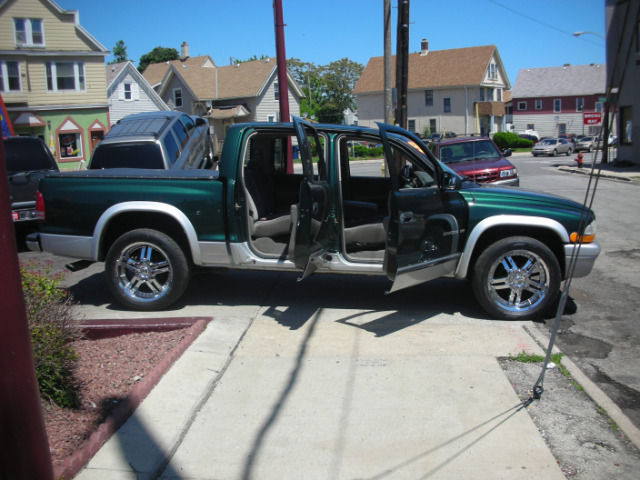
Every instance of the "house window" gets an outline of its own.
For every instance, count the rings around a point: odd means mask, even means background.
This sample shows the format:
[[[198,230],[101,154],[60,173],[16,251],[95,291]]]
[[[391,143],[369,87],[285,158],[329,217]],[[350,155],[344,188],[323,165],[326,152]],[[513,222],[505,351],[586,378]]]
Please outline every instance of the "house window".
[[[602,112],[603,108],[603,102],[596,102],[595,105],[595,111],[598,112]]]
[[[480,101],[483,102],[485,101],[485,90],[484,88],[480,88]]]
[[[84,62],[47,62],[45,65],[47,86],[47,90],[51,92],[68,91],[85,91]]]
[[[408,130],[413,133],[416,133],[416,121],[414,120],[408,120]]]
[[[584,108],[584,98],[576,98],[576,112],[582,112]]]
[[[267,118],[267,122],[268,122],[272,123],[276,121],[276,119],[275,115],[268,115]]]
[[[527,109],[527,102],[518,102],[517,105],[517,110],[520,111],[526,111]]]
[[[554,99],[553,104],[553,112],[556,113],[561,113],[561,99]]]
[[[425,93],[425,106],[433,106],[434,99],[433,96],[433,90],[426,90]]]
[[[558,134],[561,135],[566,135],[567,132],[565,123],[561,123],[559,124],[558,125]]]
[[[15,43],[17,47],[25,46],[29,47],[36,46],[44,46],[44,40],[42,19],[37,19],[15,18],[14,21],[14,31]]]
[[[533,124],[527,124],[526,129],[529,130],[535,130],[535,125]]]
[[[182,90],[179,88],[177,88],[173,90],[173,97],[174,105],[176,108],[184,106],[183,105]]]
[[[492,63],[488,65],[487,70],[487,75],[488,79],[493,80],[497,80],[497,68],[495,63]]]
[[[436,119],[430,119],[429,122],[429,127],[430,133],[435,133],[437,130],[437,126]]]
[[[450,113],[451,111],[451,99],[449,98],[444,98],[444,113]]]
[[[632,122],[633,106],[629,106],[620,108],[621,134],[621,144],[630,145],[632,144]]]
[[[132,91],[131,84],[129,83],[125,83],[124,85],[123,83],[124,93],[124,100],[132,100]]]
[[[492,102],[494,101],[494,89],[492,88],[487,88],[487,101]]]
[[[16,61],[0,61],[0,92],[11,92],[15,91],[19,92],[21,90],[20,81],[19,63]]]
[[[535,110],[542,110],[542,100],[540,99],[536,99],[534,102],[534,106]]]
[[[279,100],[279,86],[278,82],[274,82],[274,98],[275,100]]]
[[[502,100],[502,90],[500,89],[496,89],[497,99],[497,101],[501,102]]]

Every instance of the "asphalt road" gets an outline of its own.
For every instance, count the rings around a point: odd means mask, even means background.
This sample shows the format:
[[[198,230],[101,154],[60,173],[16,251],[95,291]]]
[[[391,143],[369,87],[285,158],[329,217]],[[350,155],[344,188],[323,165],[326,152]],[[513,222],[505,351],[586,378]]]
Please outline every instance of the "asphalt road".
[[[640,228],[637,221],[637,207],[640,203],[640,184],[604,179],[598,182],[593,206],[598,218],[597,239],[601,245],[602,252],[591,275],[585,278],[573,280],[569,294],[568,309],[562,317],[557,342],[560,347],[623,410],[636,426],[640,427],[640,331],[637,327],[640,308]],[[186,295],[169,311],[153,313],[154,317],[211,315],[214,307],[217,315],[252,315],[275,283],[295,295],[298,303],[313,306],[319,302],[326,308],[360,308],[383,311],[398,309],[420,311],[423,318],[442,317],[455,318],[454,322],[472,322],[489,318],[474,299],[468,282],[443,278],[390,296],[383,295],[389,283],[381,277],[357,277],[332,280],[333,276],[313,276],[298,284],[295,274],[277,274],[269,272],[211,272],[195,275]],[[587,176],[560,172],[556,166],[573,164],[573,156],[551,158],[517,154],[510,157],[521,175],[521,187],[545,191],[583,202],[589,180]],[[112,302],[102,275],[102,264],[94,264],[88,269],[66,275],[63,285],[68,287],[82,307],[82,315],[88,318],[125,318],[149,316],[143,313],[127,312]],[[52,261],[52,271],[61,271],[69,259],[26,251],[23,246],[19,254],[22,261],[31,258]],[[379,163],[365,162],[362,166],[373,174],[381,172]],[[554,319],[547,319],[542,327],[550,331]],[[373,325],[384,333],[385,321]],[[317,292],[324,292],[322,299],[317,298]],[[332,282],[341,287],[331,289]]]
[[[640,184],[609,179],[600,179],[597,183],[592,207],[597,215],[597,239],[602,249],[593,271],[588,277],[572,280],[570,289],[568,306],[571,311],[562,315],[557,342],[559,347],[619,406],[635,425],[640,427],[640,333],[638,326],[640,307],[640,228],[637,211],[640,204]],[[521,188],[537,189],[581,202],[585,200],[589,177],[558,171],[558,165],[574,165],[574,156],[540,157],[534,158],[527,154],[516,154],[510,159],[518,169],[521,179]],[[549,332],[553,323],[553,319],[545,321]],[[591,160],[591,154],[585,153],[585,161]]]

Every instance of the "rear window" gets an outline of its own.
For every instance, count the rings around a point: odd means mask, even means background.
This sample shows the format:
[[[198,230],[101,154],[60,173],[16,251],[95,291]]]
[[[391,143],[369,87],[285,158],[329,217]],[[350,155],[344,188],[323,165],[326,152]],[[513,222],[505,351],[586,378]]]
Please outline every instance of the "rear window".
[[[158,144],[146,142],[147,143],[103,144],[96,148],[89,169],[121,168],[164,169],[161,149]]]
[[[25,141],[19,140],[13,141],[8,139],[3,142],[5,151],[6,168],[8,173],[13,173],[27,171],[32,171],[49,170],[53,168],[52,159],[39,141]]]

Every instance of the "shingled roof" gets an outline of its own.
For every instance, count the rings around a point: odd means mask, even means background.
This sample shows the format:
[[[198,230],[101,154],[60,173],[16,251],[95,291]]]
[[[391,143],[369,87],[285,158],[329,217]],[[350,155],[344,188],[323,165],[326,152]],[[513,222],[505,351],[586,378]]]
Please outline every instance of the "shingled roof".
[[[512,91],[512,98],[543,97],[550,97],[600,94],[606,92],[606,65],[592,64],[591,65],[552,67],[524,69],[520,69]]]
[[[419,53],[408,54],[408,89],[450,87],[470,85],[481,85],[488,65],[494,53],[499,59],[495,45],[433,51],[429,51],[426,56]],[[371,57],[354,89],[355,94],[371,93],[383,91],[383,57]],[[395,84],[395,56],[392,56],[392,84]]]
[[[258,96],[277,67],[276,58],[270,58],[241,63],[220,67],[216,67],[208,56],[190,58],[184,61],[176,60],[163,63],[149,65],[143,75],[151,85],[159,85],[169,73],[180,76],[183,81],[199,100],[213,100],[252,97]]]

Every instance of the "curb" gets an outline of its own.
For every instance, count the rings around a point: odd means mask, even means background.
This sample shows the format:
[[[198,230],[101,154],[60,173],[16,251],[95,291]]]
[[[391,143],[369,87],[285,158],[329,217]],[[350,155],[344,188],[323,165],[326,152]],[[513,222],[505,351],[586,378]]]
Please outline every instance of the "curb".
[[[587,167],[580,169],[576,167],[568,166],[557,166],[558,170],[569,173],[575,174],[590,175],[591,171],[591,168]],[[599,174],[601,178],[613,179],[623,181],[630,183],[633,183],[633,179],[622,175],[618,175],[602,171]],[[597,170],[594,170],[594,175],[597,175]]]
[[[595,404],[604,409],[609,417],[613,420],[635,446],[640,450],[640,431],[614,402],[589,378],[583,373],[580,369],[567,355],[562,356],[562,363],[567,369],[571,375],[584,389],[585,393],[593,400]],[[549,342],[549,338],[535,325],[523,327],[531,336],[546,352]],[[552,349],[552,353],[562,353],[560,349],[554,345]]]
[[[202,332],[213,317],[197,317],[196,322],[190,321],[191,325],[182,341],[170,351],[156,367],[143,379],[135,385],[127,397],[117,408],[77,450],[59,465],[54,467],[54,479],[71,479],[80,471],[106,442],[125,422],[142,402],[173,364],[187,349]],[[142,331],[146,324],[142,321],[139,327],[134,331]],[[186,328],[185,321],[179,321],[182,326],[177,328]],[[101,328],[106,329],[103,321]],[[147,331],[152,329],[146,327]]]

